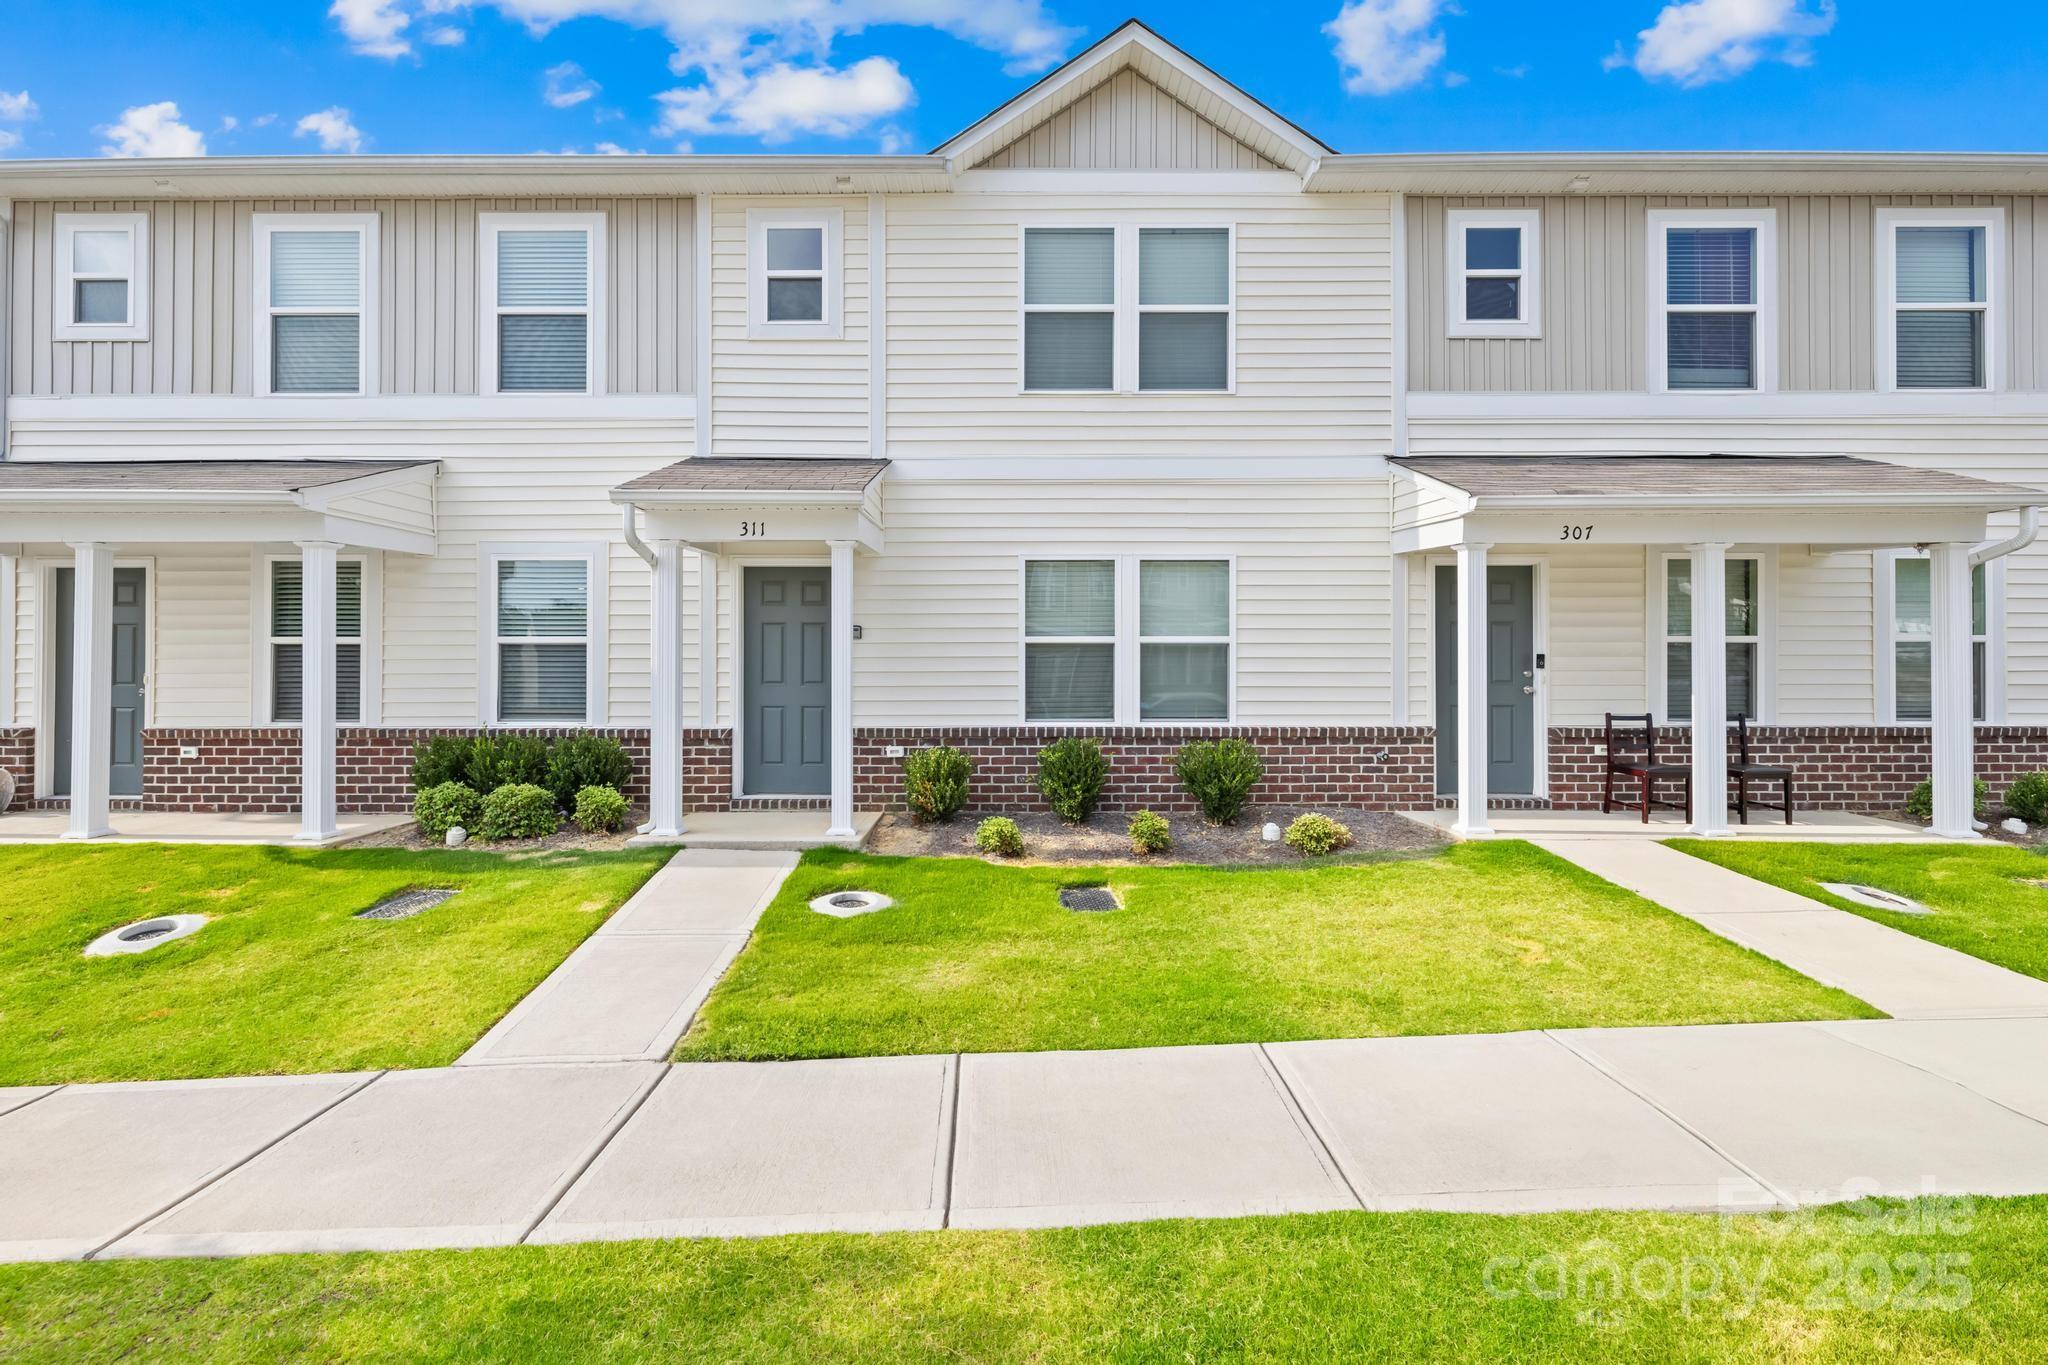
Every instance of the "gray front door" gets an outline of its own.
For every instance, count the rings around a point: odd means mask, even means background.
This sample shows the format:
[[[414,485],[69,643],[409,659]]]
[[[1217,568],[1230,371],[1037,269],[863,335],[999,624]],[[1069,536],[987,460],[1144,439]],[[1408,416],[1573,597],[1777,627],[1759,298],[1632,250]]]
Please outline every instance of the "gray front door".
[[[115,569],[113,578],[112,655],[112,721],[109,792],[116,796],[141,796],[143,761],[142,738],[146,661],[146,569],[132,567]],[[54,571],[50,609],[55,655],[53,661],[54,718],[52,791],[56,795],[69,795],[72,790],[72,738],[74,569],[60,567]]]
[[[830,572],[828,568],[746,567],[743,576],[745,606],[743,791],[750,795],[823,795],[830,791]]]
[[[1488,568],[1488,675],[1489,791],[1496,794],[1531,794],[1534,790],[1535,754],[1534,599],[1532,566],[1496,566]],[[1437,790],[1445,794],[1456,793],[1458,754],[1457,616],[1456,567],[1440,565],[1436,571],[1436,602]]]

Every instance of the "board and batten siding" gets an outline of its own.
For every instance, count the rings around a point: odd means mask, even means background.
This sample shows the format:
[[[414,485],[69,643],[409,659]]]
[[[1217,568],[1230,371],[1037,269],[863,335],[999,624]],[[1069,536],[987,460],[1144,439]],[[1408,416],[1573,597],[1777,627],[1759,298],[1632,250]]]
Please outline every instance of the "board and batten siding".
[[[1412,197],[1405,202],[1410,383],[1417,391],[1645,391],[1648,211],[1654,209],[1763,207],[1777,210],[1780,388],[1787,391],[1855,391],[1875,388],[1873,325],[1877,305],[1872,259],[1875,211],[1881,207],[2000,206],[2006,211],[2009,268],[2003,302],[2003,347],[2009,387],[2020,390],[2048,389],[2048,197],[2022,196],[1564,196],[1539,197]],[[1488,208],[1533,208],[1541,210],[1542,336],[1538,339],[1447,337],[1447,211]]]
[[[1279,170],[1278,165],[1238,140],[1139,73],[1126,69],[1097,87],[1052,118],[978,163],[973,169]]]
[[[1391,452],[1393,374],[1390,210],[1386,197],[1220,194],[1198,207],[1167,206],[1156,196],[987,193],[892,199],[887,205],[887,359],[889,455],[894,458],[1133,456],[1385,455]],[[1099,225],[1140,218],[1147,224],[1236,227],[1236,388],[1234,393],[1026,393],[1021,388],[1022,226]]]
[[[608,284],[605,321],[611,393],[682,395],[693,388],[692,206],[688,198],[587,199],[547,198],[25,202],[15,204],[9,353],[11,393],[36,396],[252,395],[255,314],[252,216],[259,213],[320,212],[376,213],[380,221],[378,300],[380,393],[397,395],[476,393],[479,304],[477,215],[481,212],[605,212],[607,220]],[[148,214],[151,279],[150,340],[137,342],[65,342],[53,340],[55,216],[71,212],[131,211]]]

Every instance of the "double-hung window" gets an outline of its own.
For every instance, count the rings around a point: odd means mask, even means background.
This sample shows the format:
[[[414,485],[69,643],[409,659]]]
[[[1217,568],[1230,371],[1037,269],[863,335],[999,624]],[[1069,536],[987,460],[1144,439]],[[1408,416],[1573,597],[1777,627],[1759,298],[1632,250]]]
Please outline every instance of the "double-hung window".
[[[484,389],[487,393],[598,393],[604,386],[604,328],[597,304],[603,293],[604,218],[603,214],[481,214]]]
[[[1235,293],[1233,232],[1229,227],[1165,226],[1026,227],[1023,234],[1022,386],[1026,392],[1225,392],[1234,384]]]
[[[749,336],[760,338],[832,338],[840,336],[843,211],[829,208],[817,210],[752,209],[748,211]]]
[[[1994,313],[1995,281],[2002,244],[2003,214],[1998,210],[1879,209],[1876,217],[1879,306],[1878,364],[1880,384],[1887,389],[1984,390],[1994,388],[1997,321]]]
[[[1649,214],[1651,323],[1648,344],[1651,388],[1661,391],[1766,391],[1776,388],[1776,318],[1775,212],[1771,210],[1654,210]]]
[[[54,273],[53,339],[60,341],[138,341],[148,339],[149,285],[148,215],[140,213],[61,213],[55,216],[56,256]]]
[[[1928,722],[1932,717],[1932,651],[1933,621],[1930,560],[1923,553],[1901,552],[1889,556],[1891,570],[1889,625],[1891,720],[1897,723]],[[1992,599],[1989,565],[1978,565],[1972,570],[1971,593],[1972,681],[1972,719],[1981,722],[1990,719],[1991,640]]]
[[[590,556],[558,557],[522,554],[491,559],[492,618],[494,622],[495,720],[503,724],[552,723],[589,724],[596,711],[592,695],[593,660],[598,658],[592,631],[594,559]]]
[[[303,565],[297,558],[268,559],[269,699],[270,721],[281,725],[302,722],[304,700]],[[363,718],[364,603],[365,562],[360,559],[340,559],[336,573],[336,721],[359,724]]]
[[[1024,563],[1024,716],[1027,721],[1130,721],[1227,720],[1232,716],[1233,635],[1232,563],[1225,559],[1119,557],[1029,560]]]
[[[1745,718],[1755,722],[1761,715],[1763,652],[1763,563],[1758,557],[1729,555],[1725,560],[1724,620],[1726,633],[1726,719]],[[1692,720],[1693,619],[1698,606],[1693,599],[1691,558],[1671,555],[1665,559],[1661,598],[1663,615],[1662,652],[1664,679],[1664,720],[1678,722]]]
[[[365,394],[372,391],[375,373],[372,307],[378,234],[376,215],[264,214],[254,217],[256,274],[258,382],[264,393],[312,395]]]
[[[1508,337],[1533,338],[1541,336],[1538,261],[1540,249],[1540,212],[1532,209],[1484,209],[1447,212],[1447,335],[1462,338]]]

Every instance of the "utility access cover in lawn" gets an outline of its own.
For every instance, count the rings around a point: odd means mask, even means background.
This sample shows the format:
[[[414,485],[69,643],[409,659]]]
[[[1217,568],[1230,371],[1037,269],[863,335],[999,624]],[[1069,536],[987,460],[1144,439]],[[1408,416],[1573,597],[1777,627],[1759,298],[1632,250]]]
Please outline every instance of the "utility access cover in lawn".
[[[1122,908],[1122,904],[1114,890],[1106,886],[1069,886],[1060,888],[1059,897],[1061,906],[1070,911],[1093,912],[1113,911]]]

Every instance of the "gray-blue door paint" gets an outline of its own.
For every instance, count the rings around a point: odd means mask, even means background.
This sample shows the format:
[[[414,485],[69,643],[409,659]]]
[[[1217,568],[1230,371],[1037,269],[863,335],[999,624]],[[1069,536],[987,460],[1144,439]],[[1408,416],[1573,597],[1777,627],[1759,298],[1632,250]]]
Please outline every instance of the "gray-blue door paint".
[[[143,752],[144,678],[146,674],[146,569],[133,567],[115,569],[113,578],[112,651],[112,726],[110,746],[110,794],[117,796],[141,796],[143,788]],[[56,795],[69,795],[72,789],[72,742],[74,570],[60,567],[53,574],[50,614],[55,652],[53,663],[54,720],[52,792]]]
[[[750,795],[822,795],[830,791],[830,571],[826,567],[746,567],[743,574],[745,630],[743,791]]]
[[[1491,566],[1488,571],[1488,675],[1489,791],[1496,794],[1530,794],[1534,792],[1535,744],[1534,569],[1530,566]],[[1456,567],[1440,566],[1436,569],[1435,670],[1437,706],[1437,790],[1446,794],[1456,792],[1458,755],[1457,616]]]

